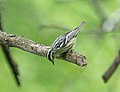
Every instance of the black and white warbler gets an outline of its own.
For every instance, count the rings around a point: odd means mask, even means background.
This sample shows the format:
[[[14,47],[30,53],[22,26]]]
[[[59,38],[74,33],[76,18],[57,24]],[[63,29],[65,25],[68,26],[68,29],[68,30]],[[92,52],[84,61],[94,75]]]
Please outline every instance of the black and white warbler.
[[[54,41],[49,50],[47,54],[47,58],[53,63],[54,66],[54,59],[56,56],[68,51],[72,49],[75,44],[76,40],[76,38],[78,34],[80,31],[80,30],[82,27],[86,22],[84,20],[80,25],[71,31],[64,34],[60,36]]]

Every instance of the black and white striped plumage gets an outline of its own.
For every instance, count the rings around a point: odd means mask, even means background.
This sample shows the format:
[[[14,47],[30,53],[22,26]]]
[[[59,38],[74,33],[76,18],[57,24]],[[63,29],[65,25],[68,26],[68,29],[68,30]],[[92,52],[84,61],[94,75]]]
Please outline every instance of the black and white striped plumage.
[[[56,56],[68,51],[72,49],[75,44],[76,40],[76,36],[77,36],[79,32],[81,27],[87,22],[83,21],[80,25],[73,30],[62,35],[55,40],[51,46],[47,54],[48,59],[54,64],[54,59]]]

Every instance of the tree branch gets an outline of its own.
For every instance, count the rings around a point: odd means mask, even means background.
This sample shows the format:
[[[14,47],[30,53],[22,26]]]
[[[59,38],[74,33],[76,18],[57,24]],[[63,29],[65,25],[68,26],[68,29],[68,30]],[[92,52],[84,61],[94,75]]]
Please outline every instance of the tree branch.
[[[105,73],[102,78],[103,78],[103,79],[106,84],[115,71],[120,63],[120,50],[118,54],[118,55],[115,59],[114,61],[109,68]]]
[[[13,34],[8,34],[5,32],[1,32],[0,30],[0,44],[4,44],[8,46],[9,47],[15,47],[31,53],[41,56],[46,57],[47,55],[47,53],[50,48],[50,46],[46,46],[41,44],[39,44],[31,40],[25,38],[21,36],[17,36]],[[76,64],[80,66],[84,66],[87,65],[87,61],[85,56],[81,55],[80,55],[76,52],[72,50],[68,52],[60,55],[55,58],[60,59]]]
[[[45,28],[52,29],[58,29],[68,31],[72,30],[66,26],[61,26],[52,24],[46,25],[48,24],[41,24],[39,28],[41,29],[39,30],[43,29],[47,29]]]
[[[90,2],[92,6],[93,10],[94,10],[101,20],[102,23],[101,24],[107,19],[107,15],[105,9],[104,9],[100,0],[90,0]]]
[[[18,67],[16,63],[13,59],[9,51],[7,46],[3,44],[1,45],[4,53],[9,65],[10,65],[11,71],[12,69],[13,75],[14,77],[18,86],[22,86],[21,85],[19,78],[19,72]]]
[[[18,77],[19,77],[19,71],[16,63],[13,59],[10,53],[10,51],[9,51],[7,46],[3,44],[1,45],[4,55],[5,53],[5,56],[10,67],[13,73],[13,75],[18,86],[20,86],[20,81]],[[3,30],[2,21],[2,15],[1,11],[2,13],[1,8],[1,1],[0,4],[0,30],[3,31],[5,30]]]

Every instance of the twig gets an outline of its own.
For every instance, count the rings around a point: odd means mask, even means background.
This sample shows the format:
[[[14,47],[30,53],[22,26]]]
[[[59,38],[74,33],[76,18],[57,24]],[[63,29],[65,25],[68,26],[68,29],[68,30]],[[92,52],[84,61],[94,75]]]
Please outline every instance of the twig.
[[[41,44],[39,44],[31,40],[25,38],[21,36],[17,36],[13,34],[8,34],[5,32],[1,32],[0,30],[0,44],[5,44],[9,47],[15,47],[31,53],[33,53],[40,56],[46,57],[47,55],[47,53],[50,48],[50,46],[46,46]],[[85,56],[81,55],[76,52],[72,50],[73,51],[66,52],[68,53],[60,54],[62,55],[55,57],[59,59],[60,59],[76,64],[80,66],[84,66],[87,65],[87,61]]]
[[[105,11],[105,8],[104,10],[102,4],[100,0],[90,0],[90,2],[92,5],[92,7],[96,14],[98,15],[102,22],[101,24],[101,26],[106,19],[107,19],[107,15]]]
[[[111,15],[110,13],[109,17],[104,21],[102,28],[103,30],[108,32],[118,29],[120,29],[120,24],[119,26],[120,22],[120,8],[119,8],[115,10],[114,11]]]
[[[106,84],[115,71],[120,63],[120,50],[118,54],[118,55],[115,59],[114,61],[109,68],[105,73],[102,78],[103,78],[103,79]]]
[[[79,34],[90,34],[88,35],[94,34],[92,35],[96,34],[105,35],[111,33],[119,32],[117,29],[119,29],[119,26],[117,26],[116,29],[117,30],[111,31],[102,31],[102,29],[100,28],[95,28],[91,30],[80,31],[82,32]],[[62,30],[65,31],[63,30],[68,31],[73,30],[68,27],[64,27],[56,25],[50,25],[52,24],[49,25],[45,24],[41,24],[40,26],[40,30],[48,28],[49,29],[54,29]],[[96,30],[97,30],[97,31],[96,32]]]
[[[41,24],[40,27],[40,29],[46,29],[44,28],[53,29],[58,29],[67,31],[71,31],[70,30],[68,27],[64,26],[60,26],[51,24],[49,25],[45,24]]]
[[[13,75],[15,79],[18,86],[20,86],[20,81],[18,77],[19,77],[19,73],[18,68],[16,63],[13,59],[10,53],[10,51],[9,51],[7,46],[3,44],[1,44],[1,45],[3,52],[4,53],[8,63],[9,64],[11,69],[13,73]],[[1,1],[0,3],[0,30],[3,31],[2,20],[1,7]]]
[[[15,78],[17,85],[20,86],[21,84],[19,78],[19,73],[18,68],[16,63],[13,59],[11,55],[9,49],[8,51],[7,46],[2,44],[3,45],[1,45],[6,58],[8,62],[8,64],[9,64]]]

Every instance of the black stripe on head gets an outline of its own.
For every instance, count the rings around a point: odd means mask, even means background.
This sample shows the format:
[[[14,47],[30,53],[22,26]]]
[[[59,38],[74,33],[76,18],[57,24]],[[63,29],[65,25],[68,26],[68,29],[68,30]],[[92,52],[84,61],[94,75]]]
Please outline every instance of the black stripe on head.
[[[48,59],[51,61],[52,61],[52,50],[50,49],[47,54]]]
[[[54,66],[53,54],[51,49],[50,49],[47,54],[47,57],[52,63]]]

